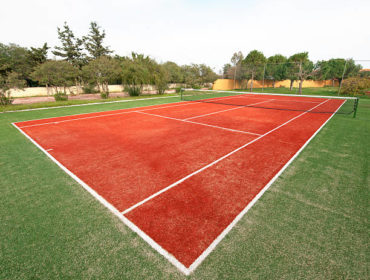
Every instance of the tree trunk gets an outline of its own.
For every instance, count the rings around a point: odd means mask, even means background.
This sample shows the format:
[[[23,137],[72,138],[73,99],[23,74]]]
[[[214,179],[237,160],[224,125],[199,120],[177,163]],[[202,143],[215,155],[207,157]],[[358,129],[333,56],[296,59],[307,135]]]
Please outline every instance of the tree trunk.
[[[274,89],[275,87],[275,78],[272,82],[272,85]]]
[[[252,92],[253,88],[253,83],[254,75],[252,74],[250,88],[250,92]]]
[[[294,80],[291,79],[290,82],[290,91],[292,91]]]
[[[336,79],[332,78],[332,87],[336,86],[335,85],[335,80]]]
[[[303,79],[301,79],[299,85],[299,94],[302,94],[302,91]]]

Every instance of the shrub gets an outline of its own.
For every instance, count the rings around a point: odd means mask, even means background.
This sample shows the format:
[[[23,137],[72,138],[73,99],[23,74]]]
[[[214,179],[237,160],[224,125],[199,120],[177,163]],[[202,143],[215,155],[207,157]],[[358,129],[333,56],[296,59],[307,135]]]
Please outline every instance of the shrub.
[[[181,87],[176,87],[175,89],[176,93],[180,93],[181,91]]]
[[[9,105],[13,103],[14,99],[3,94],[0,94],[0,105]]]
[[[58,93],[54,94],[54,97],[55,101],[67,101],[68,99],[68,95],[64,94],[66,93],[60,92],[56,92]]]
[[[370,78],[366,78],[352,77],[354,78],[349,78],[343,81],[342,84],[342,89],[341,93],[344,94],[353,95],[357,95],[364,94],[366,90],[370,88]]]
[[[83,89],[83,93],[86,94],[92,94],[97,93],[99,92],[95,89],[95,85],[91,84],[88,84],[84,86]]]
[[[129,86],[131,87],[126,87],[125,90],[126,91],[128,92],[130,96],[137,96],[141,95],[141,87],[139,86]]]
[[[103,92],[101,93],[100,94],[101,98],[104,99],[108,99],[109,97],[109,92]]]

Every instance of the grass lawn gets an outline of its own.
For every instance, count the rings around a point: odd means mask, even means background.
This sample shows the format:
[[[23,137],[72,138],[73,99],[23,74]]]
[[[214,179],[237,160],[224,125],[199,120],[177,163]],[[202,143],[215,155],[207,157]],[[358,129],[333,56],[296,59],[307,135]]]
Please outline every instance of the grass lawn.
[[[347,115],[337,115],[329,122],[248,213],[244,217],[194,273],[186,277],[142,240],[49,159],[11,125],[11,122],[166,103],[179,101],[177,97],[164,98],[118,103],[113,103],[35,111],[6,113],[0,115],[0,247],[0,279],[251,279],[369,279],[369,273],[369,204],[370,168],[369,164],[370,114],[370,99],[364,98],[360,100],[357,118]]]
[[[0,112],[13,111],[20,110],[24,110],[40,108],[56,107],[74,105],[88,104],[116,102],[118,101],[123,102],[130,101],[138,99],[150,98],[167,97],[171,97],[169,96],[175,97],[178,95],[174,94],[162,94],[164,95],[155,94],[151,95],[147,94],[147,95],[136,96],[130,97],[116,97],[105,99],[80,100],[55,101],[49,102],[42,102],[30,104],[23,104],[9,105],[3,106],[5,105],[0,105]]]
[[[315,95],[334,96],[338,96],[338,87],[322,87],[320,88],[302,88],[302,94]],[[259,88],[255,88],[254,87],[253,92],[277,93],[292,94],[299,94],[299,89],[296,87],[292,89],[292,91],[291,92],[289,88],[282,87],[278,87],[280,88],[263,88],[265,89]],[[248,89],[238,90],[234,90],[237,91],[249,91],[249,87]],[[343,96],[347,96],[345,95],[340,95]]]

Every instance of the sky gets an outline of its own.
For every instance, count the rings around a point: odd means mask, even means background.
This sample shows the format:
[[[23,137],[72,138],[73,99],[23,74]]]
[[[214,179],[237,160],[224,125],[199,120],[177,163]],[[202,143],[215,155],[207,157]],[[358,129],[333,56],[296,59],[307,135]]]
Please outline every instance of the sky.
[[[173,61],[179,64],[204,63],[210,66],[217,72],[229,61],[234,52],[241,51],[245,55],[255,49],[262,51],[267,57],[278,53],[288,56],[298,52],[308,51],[310,59],[314,61],[338,57],[358,59],[370,59],[370,0],[335,1],[329,0],[243,0],[152,0],[57,0],[14,0],[2,2],[0,12],[0,42],[5,44],[14,43],[26,47],[41,47],[45,41],[52,47],[58,45],[57,29],[66,21],[77,37],[87,35],[90,21],[96,21],[106,32],[106,43],[117,55],[128,55],[133,51],[146,54],[160,62]]]

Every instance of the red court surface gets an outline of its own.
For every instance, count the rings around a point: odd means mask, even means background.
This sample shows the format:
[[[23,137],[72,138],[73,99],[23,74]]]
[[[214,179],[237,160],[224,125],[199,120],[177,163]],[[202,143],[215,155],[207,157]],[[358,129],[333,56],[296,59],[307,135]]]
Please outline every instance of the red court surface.
[[[185,102],[97,113],[21,122],[13,124],[62,168],[160,253],[186,274],[191,273],[214,248],[256,201],[307,143],[330,118],[334,114],[326,113],[312,113],[316,111],[335,111],[343,104],[343,100],[280,96],[269,97],[258,95],[252,97],[242,96],[244,104],[266,104],[270,107],[284,108],[284,104],[295,102],[297,111],[279,110],[194,102]]]

